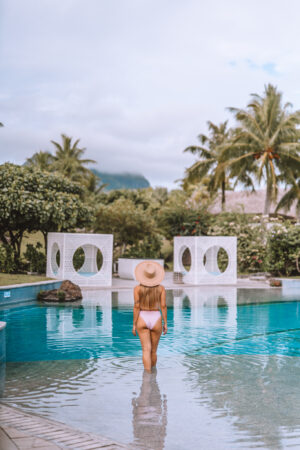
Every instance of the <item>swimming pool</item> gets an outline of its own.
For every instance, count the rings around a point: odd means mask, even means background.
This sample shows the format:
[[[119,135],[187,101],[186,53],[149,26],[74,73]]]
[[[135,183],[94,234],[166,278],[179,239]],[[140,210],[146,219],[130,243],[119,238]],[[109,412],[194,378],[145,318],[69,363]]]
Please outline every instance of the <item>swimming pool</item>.
[[[112,294],[108,291],[86,291],[82,305],[66,306],[43,306],[33,303],[0,310],[0,320],[7,321],[7,357],[6,386],[3,396],[5,402],[67,423],[87,431],[97,432],[125,443],[134,443],[140,448],[167,449],[232,448],[283,448],[288,445],[300,446],[300,297],[283,295],[280,290],[247,290],[221,287],[212,290],[193,288],[167,292],[169,333],[161,339],[157,374],[143,374],[139,341],[131,334],[132,316],[132,292],[125,291]]]

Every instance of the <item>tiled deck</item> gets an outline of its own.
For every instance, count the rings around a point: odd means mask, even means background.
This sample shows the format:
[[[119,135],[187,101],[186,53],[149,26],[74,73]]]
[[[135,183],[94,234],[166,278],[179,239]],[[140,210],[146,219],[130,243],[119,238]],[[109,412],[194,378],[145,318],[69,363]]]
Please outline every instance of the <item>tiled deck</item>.
[[[38,449],[49,450],[62,449],[93,450],[91,449],[119,450],[129,448],[124,445],[103,437],[91,433],[81,432],[61,423],[23,412],[17,409],[0,404],[0,450],[13,450],[17,449],[21,450]]]
[[[230,286],[240,288],[265,288],[263,289],[270,288],[269,283],[264,280],[253,280],[249,278],[238,278],[236,285],[228,285]],[[108,287],[101,287],[100,289],[106,290],[110,290],[133,289],[138,283],[133,280],[121,279],[115,276],[112,279],[112,286]],[[185,283],[179,284],[173,282],[173,272],[166,272],[165,277],[162,284],[166,289],[177,289],[189,287],[214,286],[212,285],[193,285]],[[81,286],[82,290],[89,289],[89,286]]]

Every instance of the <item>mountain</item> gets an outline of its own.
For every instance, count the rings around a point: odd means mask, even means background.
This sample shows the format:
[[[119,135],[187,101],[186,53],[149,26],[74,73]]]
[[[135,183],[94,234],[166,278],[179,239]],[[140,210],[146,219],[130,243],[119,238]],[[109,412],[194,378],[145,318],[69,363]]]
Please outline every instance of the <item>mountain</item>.
[[[105,188],[106,191],[117,189],[137,189],[150,187],[150,183],[143,175],[130,173],[112,173],[102,172],[92,168],[92,172],[101,179],[101,183],[108,184]]]

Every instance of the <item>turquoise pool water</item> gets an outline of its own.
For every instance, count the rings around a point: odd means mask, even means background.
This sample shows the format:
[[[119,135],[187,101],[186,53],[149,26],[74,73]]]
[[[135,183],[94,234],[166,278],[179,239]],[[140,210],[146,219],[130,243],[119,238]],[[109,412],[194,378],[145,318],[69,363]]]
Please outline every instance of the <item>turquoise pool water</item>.
[[[204,303],[199,299],[191,299],[183,292],[179,299],[169,294],[168,301],[168,319],[169,333],[161,338],[160,351],[161,356],[216,354],[222,355],[241,354],[252,354],[300,356],[300,301],[287,301],[282,302],[274,301],[257,303],[239,304],[230,298],[228,305],[226,298],[219,296],[217,300]],[[129,292],[128,303],[118,304],[118,294],[107,303],[96,302],[87,300],[79,305],[56,305],[26,304],[12,308],[0,310],[0,320],[7,321],[7,362],[40,361],[141,356],[139,341],[131,334],[132,316],[132,306]]]
[[[300,345],[300,295],[284,296],[280,290],[238,290],[231,288],[192,290],[167,292],[169,333],[161,339],[157,374],[148,375],[143,373],[139,340],[131,335],[132,313],[132,293],[123,291],[112,295],[107,291],[88,291],[81,305],[67,306],[45,306],[30,304],[0,310],[0,320],[7,320],[7,356],[6,385],[2,400],[8,403],[70,424],[84,430],[96,432],[126,443],[149,449],[187,449],[283,448],[300,446]]]

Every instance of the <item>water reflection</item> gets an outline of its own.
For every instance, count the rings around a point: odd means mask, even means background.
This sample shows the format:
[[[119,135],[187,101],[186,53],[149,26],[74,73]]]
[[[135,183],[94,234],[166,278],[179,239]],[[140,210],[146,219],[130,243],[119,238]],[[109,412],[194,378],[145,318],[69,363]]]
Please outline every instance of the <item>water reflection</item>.
[[[281,298],[280,290],[239,290],[230,287],[204,288],[181,288],[167,294],[169,333],[161,338],[158,363],[159,385],[155,374],[144,374],[139,393],[132,395],[139,385],[142,368],[139,340],[131,335],[133,297],[131,290],[114,293],[96,290],[84,292],[84,299],[81,305],[34,306],[30,305],[5,310],[1,319],[7,321],[8,353],[11,362],[7,363],[7,378],[4,401],[86,430],[109,436],[119,441],[136,444],[137,448],[160,449],[198,449],[201,442],[202,448],[218,448],[221,441],[223,449],[300,447],[300,358],[290,356],[300,356],[300,302],[266,303]]]
[[[270,290],[248,291],[247,296],[244,290],[237,291],[236,287],[222,286],[212,288],[204,286],[200,288],[189,287],[167,292],[168,318],[169,331],[166,336],[162,336],[159,348],[159,356],[179,354],[273,354],[300,355],[300,302],[271,302]],[[141,350],[138,339],[131,334],[133,300],[132,289],[112,293],[108,290],[94,290],[84,290],[84,299],[80,305],[61,304],[57,305],[25,305],[0,311],[0,319],[7,321],[7,361],[29,361],[140,356]],[[277,289],[274,295],[276,300],[278,296]],[[242,300],[246,305],[240,306]]]
[[[223,306],[227,307],[227,318],[225,321],[224,325],[235,329],[237,325],[237,288],[233,287],[221,286],[223,287],[215,287],[212,289],[208,287],[202,287],[201,289],[187,288],[183,290],[175,290],[173,299],[174,307],[174,326],[180,327],[182,324],[182,312],[185,305],[191,308],[191,318],[190,322],[191,326],[198,326],[203,325],[206,320],[219,321],[219,312],[218,307]]]
[[[152,373],[148,373],[144,370],[142,383],[139,396],[132,399],[132,420],[134,439],[134,444],[141,448],[156,450],[161,450],[164,448],[166,435],[167,421],[167,399],[166,395],[161,396],[160,390],[156,378],[157,374],[156,371]]]
[[[38,362],[32,363],[8,363],[6,392],[4,398],[5,402],[69,424],[78,428],[108,436],[120,442],[135,444],[134,448],[179,450],[205,448],[221,448],[225,450],[257,448],[276,449],[300,446],[300,359],[293,357],[251,355],[247,356],[194,355],[161,359],[158,371],[158,380],[155,374],[144,374],[141,384],[142,365],[138,359],[115,359],[107,360]],[[131,395],[138,385],[141,389],[137,394]]]
[[[286,448],[283,444],[284,439],[288,438],[290,445],[299,444],[300,436],[300,358],[277,356],[210,356],[203,355],[199,357],[186,357],[183,364],[189,369],[186,379],[195,395],[196,401],[200,404],[205,403],[208,408],[214,412],[215,417],[222,417],[231,423],[237,433],[237,442],[240,442],[241,448],[248,443],[265,448]]]

